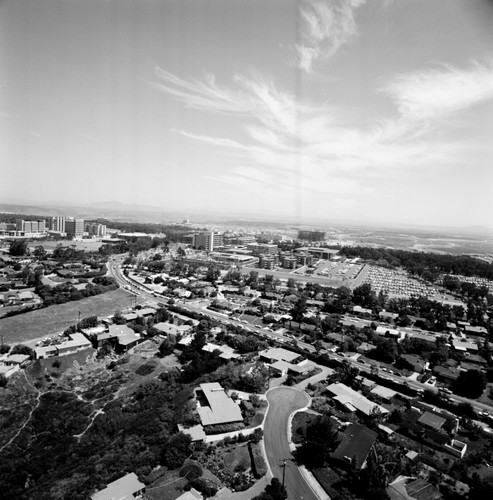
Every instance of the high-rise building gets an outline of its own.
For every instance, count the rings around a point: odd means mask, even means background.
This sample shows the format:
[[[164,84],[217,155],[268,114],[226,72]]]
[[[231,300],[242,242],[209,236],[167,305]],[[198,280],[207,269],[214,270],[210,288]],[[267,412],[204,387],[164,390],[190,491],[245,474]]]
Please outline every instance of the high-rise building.
[[[323,231],[303,230],[299,230],[298,235],[298,239],[300,240],[304,240],[314,242],[318,242],[325,241],[326,237],[326,233]]]
[[[212,251],[217,248],[224,246],[223,238],[222,234],[211,232],[206,233],[194,234],[194,244],[195,248],[199,249],[203,249],[207,251]]]
[[[106,235],[106,225],[95,223],[86,223],[85,226],[85,232],[86,232],[91,236],[102,237]]]
[[[60,232],[65,233],[65,225],[66,217],[51,217],[48,221],[48,226],[51,231]]]
[[[65,231],[68,237],[76,238],[78,237],[82,237],[84,233],[84,220],[82,219],[67,218],[65,221]]]
[[[16,231],[33,234],[36,233],[42,233],[46,231],[45,222],[44,220],[34,221],[29,221],[20,219],[16,219]]]

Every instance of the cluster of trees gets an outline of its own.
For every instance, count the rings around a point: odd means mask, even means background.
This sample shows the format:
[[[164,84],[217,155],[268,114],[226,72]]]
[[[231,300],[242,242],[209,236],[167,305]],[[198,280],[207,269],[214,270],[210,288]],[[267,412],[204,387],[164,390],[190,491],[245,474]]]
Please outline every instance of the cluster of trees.
[[[253,352],[257,352],[260,350],[266,349],[268,345],[266,342],[253,335],[246,335],[240,334],[230,335],[226,333],[222,332],[215,336],[218,342],[225,342],[229,346],[237,350],[240,354],[245,354]]]
[[[384,267],[395,268],[403,268],[412,274],[434,282],[440,273],[470,276],[476,276],[489,279],[493,279],[493,264],[465,255],[457,256],[442,254],[419,252],[413,252],[402,250],[383,248],[357,247],[342,247],[340,250],[340,255],[350,258],[359,257],[366,261],[370,261]]]
[[[65,283],[52,287],[40,283],[35,289],[36,293],[43,299],[43,306],[49,306],[55,304],[61,304],[66,302],[79,300],[88,297],[98,295],[117,288],[119,287],[112,277],[98,277],[100,278],[95,278],[93,283],[88,283],[84,289],[78,290],[72,283]]]

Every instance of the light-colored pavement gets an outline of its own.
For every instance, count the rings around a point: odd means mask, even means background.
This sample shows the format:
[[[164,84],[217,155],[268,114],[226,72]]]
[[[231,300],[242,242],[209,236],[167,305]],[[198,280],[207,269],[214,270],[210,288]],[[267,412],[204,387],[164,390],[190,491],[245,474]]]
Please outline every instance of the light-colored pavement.
[[[310,400],[307,395],[299,390],[287,387],[280,387],[269,390],[267,394],[269,405],[264,428],[264,439],[267,456],[273,475],[282,481],[283,473],[283,462],[286,461],[285,472],[285,483],[288,493],[288,498],[294,500],[319,500],[317,496],[296,465],[291,452],[287,435],[289,418],[292,413],[308,405]]]

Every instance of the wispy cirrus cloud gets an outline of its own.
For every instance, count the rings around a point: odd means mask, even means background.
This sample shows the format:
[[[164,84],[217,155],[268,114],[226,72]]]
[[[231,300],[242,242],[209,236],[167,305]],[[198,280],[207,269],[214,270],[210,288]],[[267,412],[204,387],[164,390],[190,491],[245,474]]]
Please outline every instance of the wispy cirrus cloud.
[[[305,2],[304,7],[300,9],[301,24],[300,37],[300,43],[296,45],[298,59],[297,63],[299,68],[308,73],[312,71],[312,66],[315,61],[327,59],[336,53],[340,47],[355,38],[358,32],[354,14],[355,10],[367,2],[365,0],[332,0],[324,1]]]
[[[381,90],[389,94],[395,101],[401,114],[407,117],[417,119],[428,119],[458,111],[471,106],[485,100],[493,98],[493,67],[475,62],[470,69],[461,69],[448,65],[439,68],[407,74],[397,75],[386,85]]]
[[[371,189],[368,180],[396,176],[398,171],[451,162],[469,145],[465,142],[443,140],[444,126],[443,115],[460,111],[482,100],[493,98],[492,71],[490,67],[475,63],[470,69],[460,69],[444,66],[432,72],[419,72],[390,78],[389,83],[379,88],[393,100],[396,112],[394,119],[376,117],[373,127],[362,128],[345,125],[341,111],[326,103],[322,107],[300,101],[296,96],[281,91],[268,82],[236,75],[233,86],[219,86],[212,77],[202,81],[186,81],[162,70],[156,72],[160,82],[154,86],[182,101],[186,106],[205,112],[224,113],[238,117],[238,126],[226,137],[218,137],[182,130],[173,130],[187,138],[216,147],[231,159],[231,167],[218,176],[224,182],[244,188],[246,176],[250,175],[249,183],[280,193],[298,189],[302,181],[304,190],[315,193],[326,192],[340,195],[366,193]]]

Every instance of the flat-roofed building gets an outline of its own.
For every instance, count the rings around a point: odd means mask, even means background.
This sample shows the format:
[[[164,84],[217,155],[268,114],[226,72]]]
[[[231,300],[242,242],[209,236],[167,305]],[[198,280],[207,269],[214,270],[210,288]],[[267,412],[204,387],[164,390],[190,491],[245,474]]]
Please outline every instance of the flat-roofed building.
[[[194,247],[198,249],[202,249],[210,252],[219,247],[223,247],[224,245],[223,235],[219,233],[211,232],[201,233],[194,235],[193,243]]]
[[[78,238],[82,237],[84,233],[84,219],[72,218],[67,218],[65,221],[65,232],[67,233],[67,237]]]
[[[65,225],[66,217],[51,217],[48,221],[48,226],[50,230],[56,232],[65,233]]]
[[[270,348],[259,353],[260,358],[264,361],[271,363],[275,363],[277,361],[284,361],[289,363],[293,363],[301,357],[299,354],[282,348]]]
[[[102,490],[91,495],[91,500],[124,500],[143,499],[145,494],[146,486],[141,482],[139,480],[136,474],[132,472],[124,476],[117,480],[110,483]]]
[[[250,244],[247,244],[247,249],[252,252],[253,255],[268,254],[277,254],[279,249],[277,245],[275,244],[248,243]]]
[[[243,418],[238,404],[229,397],[219,383],[214,382],[212,383],[201,384],[197,392],[199,403],[197,410],[200,416],[201,422],[204,427],[212,425],[235,423],[243,422]]]
[[[219,358],[227,360],[236,359],[240,358],[240,355],[234,352],[234,349],[226,345],[220,345],[212,343],[207,343],[202,349],[203,351],[211,353],[215,351],[219,351]]]
[[[86,223],[85,226],[85,230],[90,236],[101,237],[102,237],[106,236],[107,230],[107,229],[106,225],[101,224],[97,223]]]
[[[22,232],[27,234],[31,234],[42,233],[46,232],[46,225],[45,220],[39,220],[35,221],[18,219],[16,221],[16,232]]]
[[[50,346],[43,346],[37,347],[34,349],[35,355],[37,359],[42,359],[52,357],[57,355],[58,353],[57,346],[53,345],[48,345]]]

